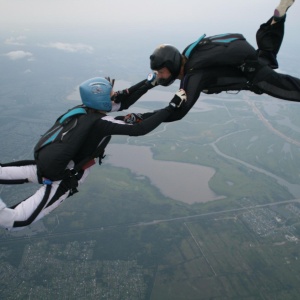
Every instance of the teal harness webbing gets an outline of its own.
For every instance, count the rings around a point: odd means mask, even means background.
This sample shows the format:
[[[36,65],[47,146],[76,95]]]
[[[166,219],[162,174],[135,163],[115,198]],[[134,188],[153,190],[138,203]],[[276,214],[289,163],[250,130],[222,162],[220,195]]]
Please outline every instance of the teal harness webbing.
[[[206,34],[203,34],[200,38],[190,45],[184,54],[187,58],[188,58],[193,49],[205,38]]]

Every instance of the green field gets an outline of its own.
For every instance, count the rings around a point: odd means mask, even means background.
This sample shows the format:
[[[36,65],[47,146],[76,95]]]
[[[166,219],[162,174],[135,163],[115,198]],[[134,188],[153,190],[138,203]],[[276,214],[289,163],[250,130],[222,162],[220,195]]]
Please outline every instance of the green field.
[[[299,277],[298,246],[300,205],[296,202],[287,202],[282,204],[258,207],[247,198],[241,199],[238,207],[228,204],[222,200],[193,207],[164,197],[146,181],[137,183],[135,176],[126,170],[107,167],[103,166],[103,170],[98,169],[100,181],[95,185],[96,175],[78,196],[72,198],[43,221],[45,230],[41,233],[13,237],[8,233],[3,233],[1,239],[1,277],[0,294],[5,299],[26,299],[30,293],[32,299],[60,297],[62,299],[75,297],[92,299],[99,295],[108,295],[110,299],[293,299],[299,294]],[[107,183],[114,177],[115,189],[107,189]]]

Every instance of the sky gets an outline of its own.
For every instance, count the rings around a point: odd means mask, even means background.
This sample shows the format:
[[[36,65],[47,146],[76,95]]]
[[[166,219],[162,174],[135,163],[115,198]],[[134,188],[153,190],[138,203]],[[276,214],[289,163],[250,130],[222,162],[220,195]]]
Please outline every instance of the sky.
[[[255,44],[255,33],[261,23],[266,21],[272,16],[274,9],[278,4],[280,0],[232,0],[228,1],[220,0],[154,0],[148,1],[132,0],[0,0],[0,36],[2,44],[20,46],[25,45],[29,37],[39,36],[39,42],[39,46],[58,49],[68,52],[92,52],[96,43],[104,43],[115,47],[119,46],[121,40],[129,40],[127,47],[142,47],[151,40],[153,48],[162,43],[167,43],[175,45],[182,50],[204,33],[212,35],[228,32],[238,32],[243,33],[249,42],[253,45]],[[291,48],[298,54],[300,49],[300,43],[298,38],[300,7],[300,1],[296,1],[288,13],[284,44],[281,50],[282,55]],[[17,60],[21,58],[32,59],[32,54],[21,49],[15,49],[5,54],[10,60]],[[135,43],[130,42],[136,37]],[[40,37],[44,36],[44,42]]]
[[[152,28],[152,30],[163,30],[167,27],[189,24],[205,26],[205,30],[199,28],[200,31],[218,28],[218,30],[233,28],[237,30],[248,27],[253,28],[266,19],[270,17],[280,0],[232,0],[228,1],[220,0],[184,0],[153,0],[149,1],[133,0],[123,1],[125,0],[0,0],[0,14],[1,26],[8,30],[25,30],[37,26],[44,28],[68,27],[91,26],[97,26],[100,35],[102,30],[108,31],[112,28],[132,28],[132,26]],[[300,3],[296,2],[291,10],[291,18],[293,23],[298,23],[295,18],[299,15],[300,9]]]

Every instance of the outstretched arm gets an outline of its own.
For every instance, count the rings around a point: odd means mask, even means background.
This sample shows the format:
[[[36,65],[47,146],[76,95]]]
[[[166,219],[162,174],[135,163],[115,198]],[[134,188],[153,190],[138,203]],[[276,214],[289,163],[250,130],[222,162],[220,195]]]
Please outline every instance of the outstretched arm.
[[[145,116],[146,114],[130,114],[123,116],[116,117],[113,119],[124,121],[125,124],[129,124],[134,125],[129,127],[127,126],[116,126],[111,134],[125,135],[136,136],[144,135],[148,133],[154,129],[168,118],[172,114],[178,110],[179,110],[181,106],[185,104],[186,100],[186,95],[184,90],[179,90],[175,95],[166,108],[148,114],[147,118],[143,119],[143,115]]]
[[[201,91],[208,87],[208,82],[215,82],[211,79],[215,77],[215,73],[214,69],[210,70],[206,70],[205,72],[198,72],[191,75],[186,75],[183,81],[183,90],[185,90],[186,96],[187,98],[185,102],[183,102],[181,106],[170,114],[163,122],[172,122],[180,120],[191,110],[195,103],[198,99],[200,95]],[[152,116],[156,111],[150,112],[139,114],[139,117],[144,120]]]
[[[140,82],[130,87],[130,88],[115,92],[115,93],[112,98],[112,99],[115,103],[113,111],[121,111],[127,109],[132,105],[139,99],[149,90],[156,86],[156,82],[155,77],[153,79],[148,77],[148,79],[143,80]]]

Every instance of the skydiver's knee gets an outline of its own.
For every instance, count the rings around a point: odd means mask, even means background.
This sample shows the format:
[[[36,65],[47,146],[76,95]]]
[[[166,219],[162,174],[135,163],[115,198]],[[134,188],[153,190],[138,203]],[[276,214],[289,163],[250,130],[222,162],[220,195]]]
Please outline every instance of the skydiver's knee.
[[[273,69],[277,69],[278,67],[278,62],[276,56],[270,51],[259,50],[258,53],[258,58],[259,60],[262,64],[267,65]]]

